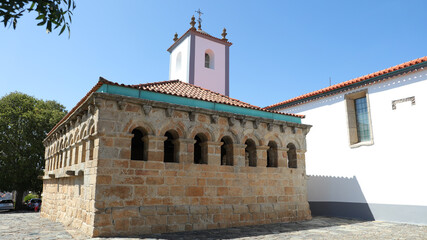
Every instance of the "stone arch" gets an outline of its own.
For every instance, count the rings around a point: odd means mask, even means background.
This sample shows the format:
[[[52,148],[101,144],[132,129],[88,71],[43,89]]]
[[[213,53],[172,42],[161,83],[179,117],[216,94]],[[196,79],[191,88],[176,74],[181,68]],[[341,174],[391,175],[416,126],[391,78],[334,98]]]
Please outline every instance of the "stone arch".
[[[186,138],[187,135],[185,129],[183,129],[180,125],[173,123],[168,123],[166,126],[162,127],[158,134],[158,135],[163,136],[169,131],[173,131],[175,135],[176,134],[177,134],[176,138]]]
[[[217,142],[220,142],[222,138],[226,137],[227,136],[231,138],[233,142],[233,144],[240,144],[240,138],[238,136],[237,132],[234,131],[230,129],[229,131],[223,132],[220,134],[217,140]]]
[[[190,132],[188,135],[189,138],[194,139],[196,136],[197,135],[201,133],[205,135],[206,139],[206,141],[212,141],[214,135],[210,129],[209,128],[205,128],[200,126],[196,126],[198,127],[194,127],[192,130],[188,131]]]
[[[293,138],[292,139],[288,139],[285,143],[286,145],[283,146],[285,147],[289,146],[287,145],[291,143],[295,145],[293,146],[295,146],[297,150],[300,150],[302,145],[301,145],[299,141]]]
[[[127,126],[124,130],[125,132],[130,133],[135,129],[137,129],[145,131],[147,135],[155,135],[155,133],[153,125],[144,121],[136,121],[130,120],[128,124],[125,125]]]
[[[78,129],[77,127],[74,133],[75,137],[74,138],[74,142],[78,142],[81,138],[80,131],[79,127]]]
[[[282,147],[284,146],[283,142],[279,137],[272,133],[269,133],[271,134],[268,134],[264,137],[263,142],[264,144],[268,145],[269,142],[272,141],[276,142],[278,148]]]
[[[90,119],[87,129],[87,131],[88,135],[92,135],[96,133],[97,131],[96,124],[93,118],[91,119]]]
[[[70,134],[69,139],[69,145],[70,147],[73,143],[74,145],[74,138],[73,134]]]
[[[69,145],[69,140],[67,136],[64,138],[64,140],[63,145],[64,143],[64,148],[68,147]]]
[[[262,145],[261,142],[262,144],[261,138],[256,134],[250,133],[248,134],[244,134],[244,137],[243,137],[241,142],[244,143],[249,139],[252,139],[250,140],[254,141],[255,145],[258,146]]]

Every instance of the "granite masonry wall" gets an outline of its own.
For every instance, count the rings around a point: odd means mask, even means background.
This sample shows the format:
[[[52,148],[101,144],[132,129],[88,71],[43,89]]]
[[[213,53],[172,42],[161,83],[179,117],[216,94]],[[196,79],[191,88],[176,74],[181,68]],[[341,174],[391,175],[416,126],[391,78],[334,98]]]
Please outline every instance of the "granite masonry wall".
[[[307,197],[305,166],[305,137],[311,127],[307,125],[241,115],[173,104],[95,92],[68,123],[45,141],[47,152],[46,165],[55,167],[47,169],[45,174],[42,216],[73,225],[92,236],[127,236],[131,235],[218,228],[269,223],[307,220],[311,218]],[[57,149],[67,152],[67,146],[61,147],[61,139],[65,142],[65,138],[69,141],[71,157],[65,153],[72,163],[58,166]],[[71,143],[69,139],[72,134],[75,140]],[[76,131],[84,133],[76,137]],[[137,147],[142,148],[138,155]]]

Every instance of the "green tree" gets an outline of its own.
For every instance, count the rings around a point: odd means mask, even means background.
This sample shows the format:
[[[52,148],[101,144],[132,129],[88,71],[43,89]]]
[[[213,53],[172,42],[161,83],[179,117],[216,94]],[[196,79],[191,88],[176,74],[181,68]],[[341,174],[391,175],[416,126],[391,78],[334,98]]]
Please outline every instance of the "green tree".
[[[60,119],[64,117],[66,113],[65,107],[55,101],[43,101],[22,93],[14,92],[0,98],[0,191],[17,191],[16,202],[16,209],[22,208],[22,199],[24,191],[32,190],[40,193],[42,189],[42,182],[37,176],[43,175],[44,163],[44,146],[42,142],[48,133]]]
[[[46,26],[47,33],[52,32],[52,26],[55,29],[61,27],[59,34],[60,36],[64,31],[66,27],[70,35],[70,25],[72,21],[72,11],[76,8],[74,0],[0,0],[0,18],[5,25],[3,26],[12,25],[15,30],[16,28],[18,20],[26,11],[30,12],[35,11],[37,14],[36,20],[39,20],[38,26]]]

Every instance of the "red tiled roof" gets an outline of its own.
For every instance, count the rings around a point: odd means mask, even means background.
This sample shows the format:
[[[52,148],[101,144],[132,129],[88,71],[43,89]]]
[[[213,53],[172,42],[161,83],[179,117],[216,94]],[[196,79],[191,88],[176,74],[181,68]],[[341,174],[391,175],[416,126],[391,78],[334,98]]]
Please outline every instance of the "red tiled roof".
[[[168,48],[167,51],[168,51],[174,47],[180,40],[190,32],[204,36],[205,36],[212,39],[213,40],[218,42],[218,41],[227,45],[230,46],[233,44],[227,40],[224,40],[213,36],[203,31],[199,31],[194,28],[195,29],[190,28]]]
[[[304,115],[292,114],[268,110],[262,108],[221,94],[198,86],[183,82],[178,80],[174,80],[158,82],[142,84],[134,85],[129,85],[114,83],[102,78],[100,78],[103,82],[107,84],[127,87],[165,94],[194,99],[211,102],[224,104],[234,106],[253,109],[286,115],[300,118],[304,118]]]
[[[72,113],[76,111],[78,107],[79,107],[88,99],[91,94],[99,89],[103,84],[103,82],[99,81],[98,82],[83,98],[77,103],[75,107],[70,110],[52,129],[47,135],[48,136],[54,131],[66,120],[72,115]]]
[[[240,107],[269,112],[301,118],[306,117],[303,115],[293,114],[264,109],[260,107],[252,105],[230,97],[187,83],[182,82],[178,80],[174,80],[150,83],[134,85],[128,85],[112,82],[100,77],[98,82],[77,104],[65,117],[61,119],[47,135],[48,136],[60,126],[65,121],[89,98],[91,94],[95,92],[104,84],[120,86],[138,89],[165,94],[194,99]]]
[[[322,94],[338,89],[346,87],[351,85],[357,83],[376,77],[402,69],[427,61],[427,56],[420,58],[400,64],[383,70],[360,77],[327,87],[319,90],[315,91],[287,100],[268,106],[263,109],[269,109],[283,105],[288,104],[292,104],[292,103],[303,99]]]

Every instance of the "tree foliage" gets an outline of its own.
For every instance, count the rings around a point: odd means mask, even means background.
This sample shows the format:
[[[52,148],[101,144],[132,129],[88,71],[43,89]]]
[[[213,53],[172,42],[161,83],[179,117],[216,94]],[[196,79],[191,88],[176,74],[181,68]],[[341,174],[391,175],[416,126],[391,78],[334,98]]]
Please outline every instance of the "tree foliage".
[[[61,27],[59,34],[60,36],[66,28],[70,35],[70,25],[72,22],[72,12],[76,6],[74,0],[0,0],[0,18],[5,25],[3,26],[12,25],[15,30],[19,18],[22,17],[25,11],[31,12],[35,11],[37,14],[36,20],[40,22],[36,25],[41,26],[46,26],[47,33],[52,32],[52,26],[55,29]]]
[[[32,190],[40,193],[42,189],[42,181],[36,177],[43,175],[44,163],[44,147],[42,142],[45,138],[47,134],[61,118],[65,116],[66,112],[65,107],[55,101],[43,101],[22,93],[14,92],[0,98],[0,190],[5,191],[17,190],[17,205],[22,202],[23,191]]]

